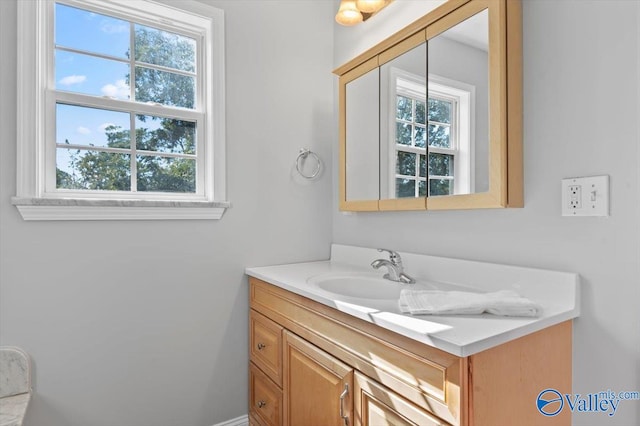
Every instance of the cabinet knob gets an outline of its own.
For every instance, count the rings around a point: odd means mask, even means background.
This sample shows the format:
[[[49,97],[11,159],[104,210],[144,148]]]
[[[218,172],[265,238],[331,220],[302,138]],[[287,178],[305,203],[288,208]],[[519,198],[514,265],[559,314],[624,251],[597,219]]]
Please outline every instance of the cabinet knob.
[[[265,401],[261,400],[257,402],[258,409],[259,408],[263,408],[267,403]]]
[[[266,346],[266,345],[262,343],[258,343],[257,345],[257,349],[260,350],[264,349]]]

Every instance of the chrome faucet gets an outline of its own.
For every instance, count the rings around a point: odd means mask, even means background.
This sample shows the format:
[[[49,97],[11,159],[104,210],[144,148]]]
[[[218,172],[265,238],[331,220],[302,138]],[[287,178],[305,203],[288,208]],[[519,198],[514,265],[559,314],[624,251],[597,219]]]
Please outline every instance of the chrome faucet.
[[[384,274],[383,278],[393,281],[408,284],[415,283],[415,280],[404,272],[401,257],[397,252],[390,250],[381,248],[377,250],[381,252],[385,251],[389,253],[389,260],[385,259],[377,259],[372,262],[371,265],[374,269],[378,269],[383,266],[387,267],[388,273]]]

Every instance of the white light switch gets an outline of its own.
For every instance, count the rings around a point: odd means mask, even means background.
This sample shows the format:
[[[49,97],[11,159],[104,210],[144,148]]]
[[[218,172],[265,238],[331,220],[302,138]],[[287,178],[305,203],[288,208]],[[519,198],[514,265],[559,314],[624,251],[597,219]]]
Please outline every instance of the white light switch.
[[[562,216],[609,216],[609,175],[602,176],[567,178],[562,180]]]

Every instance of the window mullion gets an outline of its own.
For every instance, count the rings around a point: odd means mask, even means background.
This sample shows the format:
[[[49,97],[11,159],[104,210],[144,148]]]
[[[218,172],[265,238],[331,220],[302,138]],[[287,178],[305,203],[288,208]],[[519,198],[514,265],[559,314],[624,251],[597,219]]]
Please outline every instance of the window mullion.
[[[130,22],[130,34],[129,63],[130,68],[129,72],[129,76],[130,101],[136,101],[135,94],[135,84],[136,80],[135,69],[135,26],[134,22]]]
[[[414,176],[415,180],[414,191],[414,195],[415,197],[419,197],[419,185],[420,165],[420,156],[418,153],[415,157],[415,171]]]
[[[196,160],[198,156],[195,154],[187,154],[168,152],[158,151],[138,150],[136,147],[136,155],[142,155],[162,157],[169,158],[179,158]]]
[[[137,192],[137,154],[136,156],[137,148],[137,137],[135,125],[135,115],[132,111],[130,114],[130,148],[131,156],[130,160],[131,186],[131,192]]]
[[[55,148],[73,149],[89,151],[93,151],[113,153],[126,154],[131,154],[129,149],[106,147],[100,146],[95,146],[75,144],[57,143]]]
[[[400,144],[396,144],[396,151],[402,152],[406,152],[411,153],[420,154],[424,155],[427,149],[419,147]]]
[[[110,55],[78,49],[59,45],[55,45],[55,50],[84,55],[102,59],[124,63],[128,63],[129,60]]]
[[[135,124],[135,113],[130,111],[130,183],[131,187],[130,190],[134,193],[138,191],[137,180],[137,158],[136,154],[137,144],[137,134]],[[129,78],[130,100],[135,101],[135,43],[135,25],[132,21],[128,24],[130,25],[129,38],[130,45],[129,50]]]
[[[165,66],[143,62],[142,61],[138,61],[135,63],[142,67],[150,69],[157,70],[170,73],[177,74],[189,77],[196,77],[196,73],[182,70]]]
[[[134,102],[127,100],[112,99],[78,93],[54,90],[57,102],[60,103],[104,109],[126,112],[134,111],[136,114],[160,116],[170,118],[188,121],[192,121],[201,120],[204,115],[202,111],[181,108],[177,108]]]
[[[430,146],[429,149],[429,154],[442,154],[455,156],[457,154],[457,150],[448,148]]]

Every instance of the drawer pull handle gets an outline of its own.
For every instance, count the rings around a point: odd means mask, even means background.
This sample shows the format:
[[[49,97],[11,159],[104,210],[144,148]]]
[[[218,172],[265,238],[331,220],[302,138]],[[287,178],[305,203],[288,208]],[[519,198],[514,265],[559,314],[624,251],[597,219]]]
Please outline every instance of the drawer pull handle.
[[[262,408],[268,404],[265,401],[261,400],[257,403],[258,408]]]
[[[259,351],[265,348],[266,346],[266,345],[262,343],[258,343],[257,346],[257,348]]]
[[[349,390],[348,384],[345,384],[343,392],[340,395],[340,416],[344,421],[345,426],[349,426],[349,416],[344,414],[344,402],[345,398],[348,394],[348,388]]]

